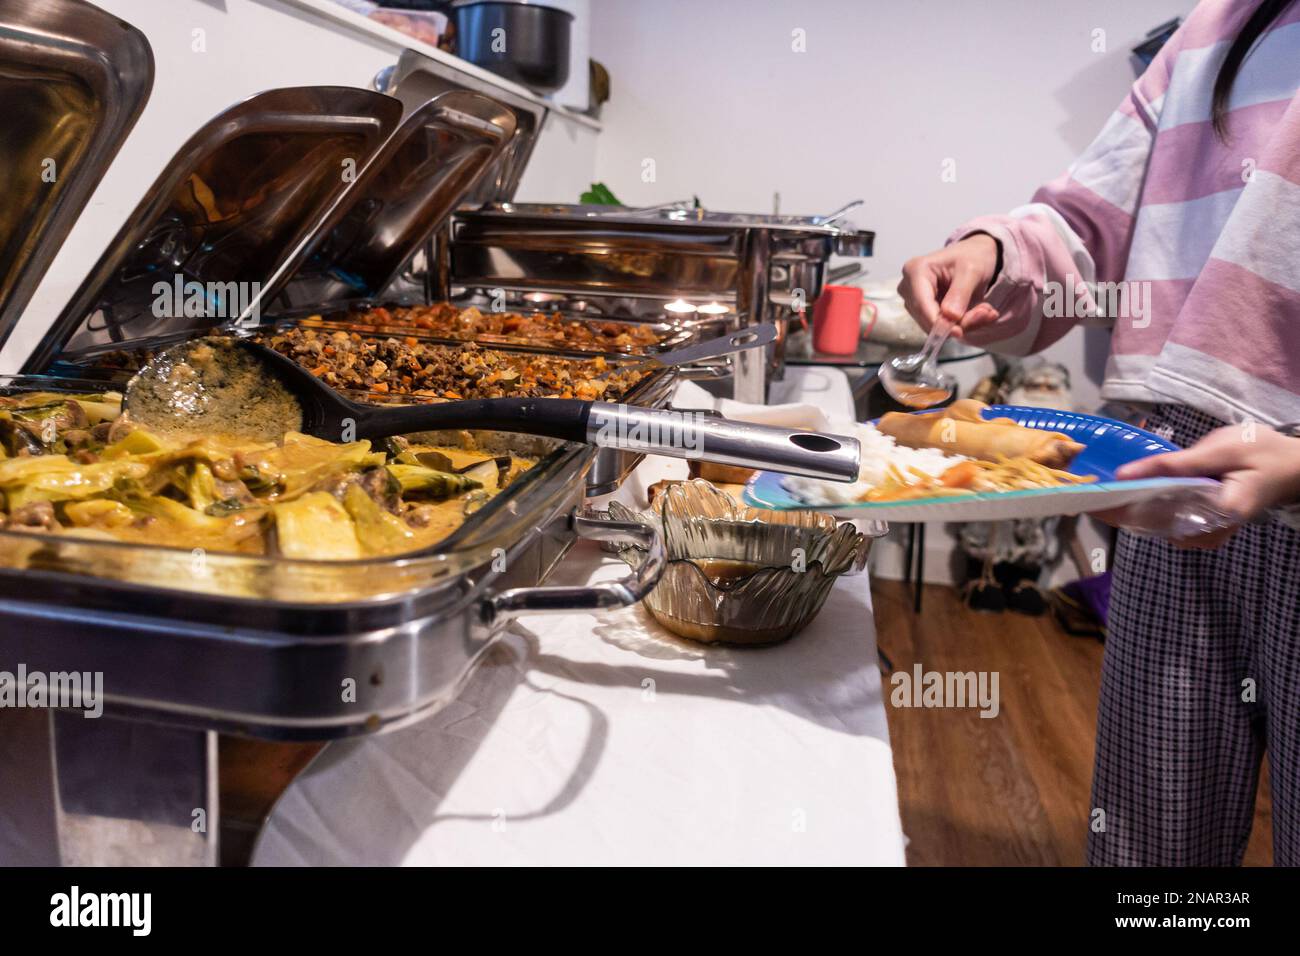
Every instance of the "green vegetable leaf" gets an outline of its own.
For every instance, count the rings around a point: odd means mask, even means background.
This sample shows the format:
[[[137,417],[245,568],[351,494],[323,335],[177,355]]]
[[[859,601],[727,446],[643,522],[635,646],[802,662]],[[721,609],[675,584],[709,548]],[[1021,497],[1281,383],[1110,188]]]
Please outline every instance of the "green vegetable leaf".
[[[591,188],[580,196],[579,202],[583,204],[596,205],[611,205],[616,206],[623,205],[604,183],[598,182],[591,184]]]

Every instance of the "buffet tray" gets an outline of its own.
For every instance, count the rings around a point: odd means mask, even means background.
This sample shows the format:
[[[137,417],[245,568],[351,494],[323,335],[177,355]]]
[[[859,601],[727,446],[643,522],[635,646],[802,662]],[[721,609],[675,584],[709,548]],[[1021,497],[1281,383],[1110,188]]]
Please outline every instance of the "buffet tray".
[[[702,328],[697,324],[681,324],[662,321],[641,321],[623,318],[603,318],[563,309],[507,309],[508,313],[521,314],[541,312],[549,316],[557,314],[562,322],[588,326],[611,326],[651,330],[656,335],[656,343],[646,348],[623,350],[585,347],[579,344],[558,344],[509,334],[487,333],[450,334],[402,323],[380,326],[355,321],[353,315],[374,308],[410,308],[409,304],[376,303],[359,306],[349,303],[346,308],[332,308],[319,314],[319,321],[309,323],[314,327],[342,329],[379,335],[414,336],[423,340],[451,344],[473,342],[487,347],[508,346],[586,356],[598,355],[612,359],[652,356],[693,343],[699,339]],[[302,310],[295,310],[295,317],[306,318]]]
[[[587,446],[561,444],[467,520],[453,535],[424,552],[352,561],[323,561],[198,552],[185,548],[0,529],[0,660],[23,662],[29,672],[102,672],[107,711],[273,738],[318,739],[374,731],[419,715],[445,701],[516,608],[557,600],[541,584],[578,534],[607,537],[607,527],[580,517],[585,478],[597,451]],[[79,392],[103,384],[45,376],[13,376],[0,381],[6,394],[34,389]],[[564,593],[558,606],[593,606],[600,596]]]

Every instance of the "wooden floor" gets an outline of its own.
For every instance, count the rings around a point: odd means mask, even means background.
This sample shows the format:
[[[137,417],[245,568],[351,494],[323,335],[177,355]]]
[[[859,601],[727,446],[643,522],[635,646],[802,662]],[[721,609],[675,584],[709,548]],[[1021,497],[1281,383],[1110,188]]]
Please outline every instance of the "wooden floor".
[[[910,593],[902,582],[880,581],[873,584],[879,646],[897,670],[909,670],[919,661],[926,671],[999,671],[1000,713],[995,719],[981,718],[977,709],[887,708],[909,865],[1079,865],[1083,864],[1102,647],[1096,640],[1070,637],[1049,616],[1034,618],[1013,613],[987,614],[967,610],[952,587],[926,585],[922,615],[913,615]],[[1265,780],[1246,864],[1271,864],[1271,829]],[[893,686],[885,683],[886,701]]]

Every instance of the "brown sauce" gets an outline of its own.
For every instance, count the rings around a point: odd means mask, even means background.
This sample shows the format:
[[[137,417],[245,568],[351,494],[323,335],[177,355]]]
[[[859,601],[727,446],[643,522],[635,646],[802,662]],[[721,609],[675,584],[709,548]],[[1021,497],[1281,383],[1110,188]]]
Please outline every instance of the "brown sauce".
[[[899,403],[912,408],[930,408],[948,399],[951,394],[947,389],[917,385],[895,384],[890,394]]]
[[[692,559],[692,563],[699,567],[711,584],[717,587],[728,587],[760,570],[761,566],[755,563],[724,559]]]
[[[167,437],[189,439],[211,436],[224,436],[259,441],[274,441],[302,427],[302,410],[296,398],[257,359],[231,340],[204,339],[163,351],[134,378],[128,388],[129,418]]]

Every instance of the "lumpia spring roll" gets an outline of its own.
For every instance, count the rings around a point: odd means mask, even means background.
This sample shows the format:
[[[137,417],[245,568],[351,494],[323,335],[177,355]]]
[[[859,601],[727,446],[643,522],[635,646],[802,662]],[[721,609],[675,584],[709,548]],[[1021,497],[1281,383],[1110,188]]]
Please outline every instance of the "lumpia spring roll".
[[[912,415],[904,413],[888,413],[879,420],[878,430],[893,437],[900,444],[915,448],[927,447],[986,461],[997,461],[1001,457],[1012,458],[1023,457],[1052,468],[1064,468],[1085,447],[1061,433],[1026,428],[1004,420],[975,422],[941,415]]]

